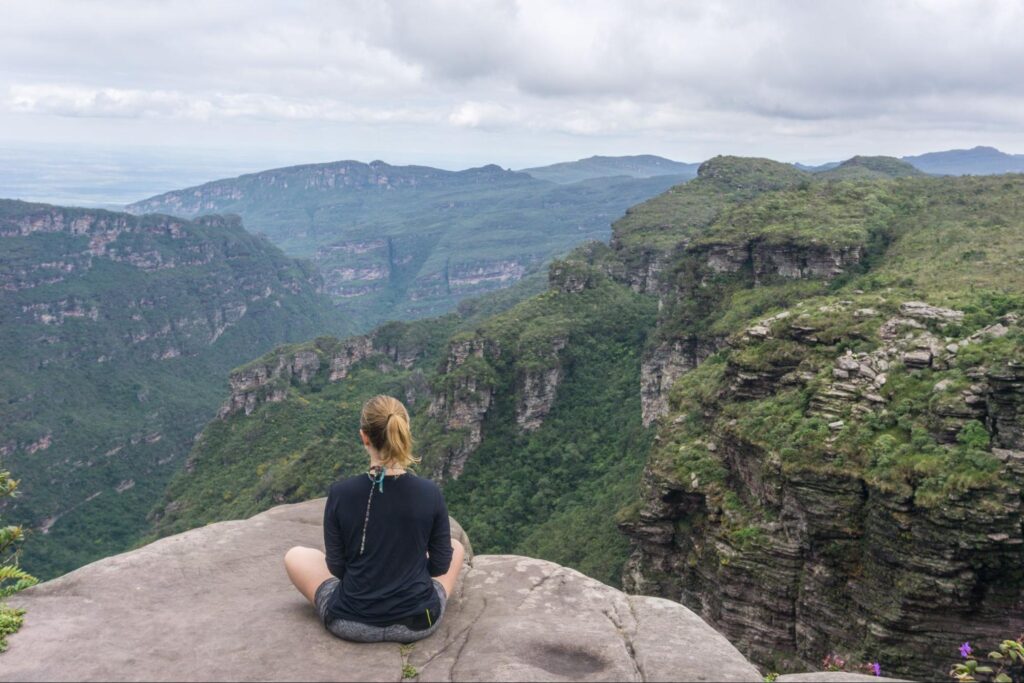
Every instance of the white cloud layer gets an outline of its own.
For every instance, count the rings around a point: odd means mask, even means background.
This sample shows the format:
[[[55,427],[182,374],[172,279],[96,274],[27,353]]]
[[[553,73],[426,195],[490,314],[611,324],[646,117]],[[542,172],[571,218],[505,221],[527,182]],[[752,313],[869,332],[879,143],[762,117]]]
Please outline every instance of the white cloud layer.
[[[571,154],[653,152],[690,160],[726,152],[812,159],[857,152],[899,154],[988,142],[1024,152],[1024,6],[1019,0],[708,1],[697,3],[654,0],[383,0],[269,2],[34,0],[30,3],[4,3],[0,15],[0,139],[91,137],[100,142],[189,144],[215,137],[226,148],[252,144],[362,150],[377,144],[377,157],[431,162],[431,154],[465,162],[552,160]]]

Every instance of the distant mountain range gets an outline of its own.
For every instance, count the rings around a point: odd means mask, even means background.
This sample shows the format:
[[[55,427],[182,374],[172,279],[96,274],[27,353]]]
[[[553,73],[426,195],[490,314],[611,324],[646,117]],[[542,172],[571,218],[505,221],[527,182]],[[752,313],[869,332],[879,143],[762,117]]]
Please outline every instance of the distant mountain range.
[[[156,212],[189,218],[208,213],[240,214],[247,229],[262,233],[289,255],[312,259],[325,280],[326,291],[354,324],[362,330],[390,319],[410,319],[447,312],[465,297],[508,286],[587,239],[608,239],[612,224],[626,209],[694,176],[687,165],[649,156],[618,162],[612,159],[602,162],[606,175],[597,178],[595,160],[584,160],[579,168],[548,171],[564,180],[574,173],[586,179],[567,184],[537,178],[546,171],[516,172],[491,165],[454,172],[422,166],[393,166],[381,161],[347,161],[273,169],[170,192],[129,205],[126,209],[136,214]],[[654,175],[655,169],[686,172]]]
[[[927,173],[937,175],[982,175],[1024,172],[1024,154],[1007,154],[992,147],[978,146],[971,149],[960,149],[928,153],[920,155],[903,157],[904,160]]]
[[[356,329],[364,330],[389,319],[413,319],[449,312],[463,298],[506,287],[587,239],[608,239],[611,223],[630,207],[695,177],[698,165],[652,155],[600,156],[514,171],[491,165],[454,172],[425,166],[394,166],[381,161],[346,161],[279,168],[216,181],[166,193],[126,206],[134,214],[157,212],[190,218],[205,214],[232,213],[240,215],[246,228],[263,234],[291,256],[310,258],[324,279],[326,291]],[[897,159],[892,157],[862,157],[816,166],[794,164],[798,169],[833,179],[857,179],[934,174],[982,174],[1024,170],[1024,155],[1008,155],[987,146]]]
[[[558,163],[546,166],[522,169],[521,172],[526,173],[536,178],[562,184],[567,184],[595,178],[618,176],[627,176],[637,178],[674,175],[692,179],[696,176],[699,163],[686,163],[674,161],[656,155],[612,156],[595,156],[575,161]]]
[[[1008,154],[992,147],[978,146],[971,149],[957,149],[902,157],[902,161],[927,174],[934,175],[985,175],[1024,172],[1024,154]],[[839,166],[841,162],[829,162],[821,165],[793,164],[802,170],[814,173],[828,171]],[[891,157],[854,157],[873,159],[891,159]]]

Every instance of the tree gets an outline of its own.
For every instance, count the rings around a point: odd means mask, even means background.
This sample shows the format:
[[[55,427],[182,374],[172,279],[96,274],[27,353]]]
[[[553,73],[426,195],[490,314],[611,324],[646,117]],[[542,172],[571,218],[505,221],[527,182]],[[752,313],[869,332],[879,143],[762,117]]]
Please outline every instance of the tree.
[[[0,528],[0,601],[37,583],[37,579],[18,567],[19,546],[24,537],[24,532],[21,526],[8,525]],[[25,610],[8,607],[6,603],[0,602],[0,653],[7,649],[6,636],[19,630],[23,622]],[[18,481],[11,478],[8,471],[0,470],[0,499],[17,495]]]

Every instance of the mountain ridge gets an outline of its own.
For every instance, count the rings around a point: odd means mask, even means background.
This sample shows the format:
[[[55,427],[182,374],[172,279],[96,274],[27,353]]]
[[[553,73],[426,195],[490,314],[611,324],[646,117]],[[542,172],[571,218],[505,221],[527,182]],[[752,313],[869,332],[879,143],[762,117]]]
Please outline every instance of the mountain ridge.
[[[557,163],[543,166],[520,169],[520,172],[526,173],[536,178],[562,184],[569,184],[589,179],[625,175],[633,177],[650,177],[664,175],[670,175],[691,179],[696,176],[696,171],[699,164],[674,161],[663,157],[648,154],[646,155],[614,156],[603,156],[597,155],[574,161]]]
[[[188,217],[210,212],[239,214],[248,228],[264,234],[288,254],[312,259],[324,278],[326,289],[342,312],[362,331],[390,319],[409,319],[446,313],[464,298],[503,288],[542,268],[544,264],[583,241],[608,236],[611,222],[630,206],[684,180],[677,176],[592,178],[565,186],[492,165],[458,171],[346,161],[284,168],[217,181],[160,195],[128,206],[131,211],[156,211]]]

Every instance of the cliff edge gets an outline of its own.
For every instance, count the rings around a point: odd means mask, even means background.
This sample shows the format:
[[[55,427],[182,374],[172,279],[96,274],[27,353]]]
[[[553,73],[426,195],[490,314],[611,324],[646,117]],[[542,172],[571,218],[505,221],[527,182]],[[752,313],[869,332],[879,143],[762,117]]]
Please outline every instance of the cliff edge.
[[[10,650],[0,658],[4,680],[400,680],[404,677],[425,681],[475,680],[492,681],[625,680],[760,681],[760,673],[723,637],[684,606],[664,599],[627,595],[575,571],[552,563],[518,556],[472,556],[439,632],[406,651],[397,644],[354,644],[335,639],[319,623],[311,607],[292,587],[281,564],[284,552],[294,544],[322,547],[322,499],[270,509],[249,519],[213,524],[159,540],[142,548],[96,562],[16,595],[10,603],[29,610],[24,628],[10,639]],[[452,534],[465,540],[463,530],[454,524]]]

